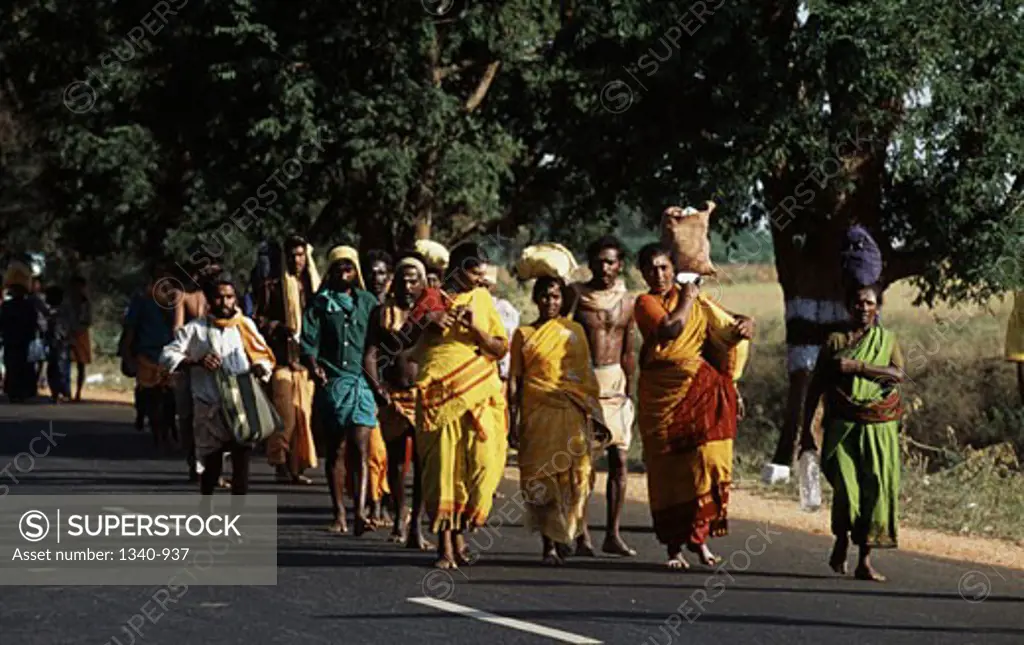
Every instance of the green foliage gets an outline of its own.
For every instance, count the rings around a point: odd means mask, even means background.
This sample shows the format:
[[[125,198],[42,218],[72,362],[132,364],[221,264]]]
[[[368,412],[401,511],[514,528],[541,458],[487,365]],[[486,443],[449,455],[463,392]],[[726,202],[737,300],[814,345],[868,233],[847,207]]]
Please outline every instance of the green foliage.
[[[569,241],[576,249],[586,238],[616,229],[638,247],[666,204],[717,200],[718,262],[758,243],[758,262],[769,258],[764,232],[742,233],[756,223],[769,225],[782,282],[793,279],[783,266],[832,267],[839,233],[851,221],[863,222],[883,243],[889,279],[916,275],[925,300],[977,298],[1024,282],[1016,257],[1022,238],[1018,214],[1024,183],[1021,167],[1024,42],[1020,1],[980,3],[974,11],[944,0],[849,2],[777,0],[685,4],[619,0],[581,4],[543,0],[457,2],[441,17],[415,2],[353,3],[270,0],[169,0],[150,8],[109,0],[65,7],[43,0],[10,0],[0,11],[0,109],[25,135],[0,140],[0,186],[23,210],[3,209],[3,231],[19,216],[50,250],[71,249],[87,260],[127,253],[149,260],[161,255],[185,259],[184,248],[198,233],[229,262],[244,262],[259,238],[295,229],[308,232],[318,245],[350,240],[398,250],[419,232],[448,243],[498,232],[514,246],[546,237]]]

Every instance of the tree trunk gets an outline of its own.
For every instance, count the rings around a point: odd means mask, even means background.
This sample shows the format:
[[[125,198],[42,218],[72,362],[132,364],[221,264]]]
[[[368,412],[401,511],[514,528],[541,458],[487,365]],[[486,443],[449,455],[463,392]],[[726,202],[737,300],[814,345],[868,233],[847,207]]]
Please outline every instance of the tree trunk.
[[[785,415],[779,440],[772,463],[791,467],[804,420],[803,414],[810,378],[820,347],[830,333],[840,328],[848,318],[843,299],[840,263],[840,254],[845,232],[851,222],[838,211],[836,203],[823,196],[813,200],[812,208],[832,208],[830,217],[791,217],[784,208],[772,212],[772,233],[778,278],[784,296],[787,352],[786,365],[789,389]],[[786,199],[800,191],[800,182],[787,179],[766,183],[769,204],[787,204]],[[820,436],[820,429],[814,428],[816,435]]]
[[[411,198],[407,201],[413,205],[413,224],[401,236],[400,241],[404,247],[411,248],[417,240],[430,239],[432,232],[433,215],[436,204],[435,186],[439,169],[439,148],[433,145],[422,154],[421,161],[420,181],[413,190]]]

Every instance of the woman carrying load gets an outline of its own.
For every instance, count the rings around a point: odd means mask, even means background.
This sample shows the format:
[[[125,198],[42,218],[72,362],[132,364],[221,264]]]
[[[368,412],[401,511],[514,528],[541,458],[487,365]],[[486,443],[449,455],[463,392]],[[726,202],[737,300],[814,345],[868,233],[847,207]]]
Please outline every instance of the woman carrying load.
[[[737,395],[734,383],[745,359],[746,342],[753,336],[754,324],[750,318],[730,316],[691,282],[677,286],[668,249],[655,243],[640,250],[640,268],[651,291],[638,297],[634,314],[643,338],[640,360],[639,397],[639,424],[648,476],[649,499],[656,537],[667,546],[669,569],[685,569],[689,567],[683,556],[683,546],[698,554],[701,562],[712,567],[719,560],[707,547],[707,538],[727,534],[726,511],[731,480],[733,449],[737,420]]]
[[[512,339],[509,402],[512,415],[513,439],[518,435],[520,483],[527,506],[527,527],[542,534],[542,562],[548,565],[562,565],[559,546],[566,550],[582,533],[586,522],[585,509],[591,488],[592,454],[603,447],[594,437],[597,430],[605,442],[611,437],[604,425],[599,397],[600,391],[594,372],[586,332],[580,324],[564,316],[566,284],[561,278],[544,276],[537,279],[533,288],[533,300],[540,312],[536,323],[518,328]]]

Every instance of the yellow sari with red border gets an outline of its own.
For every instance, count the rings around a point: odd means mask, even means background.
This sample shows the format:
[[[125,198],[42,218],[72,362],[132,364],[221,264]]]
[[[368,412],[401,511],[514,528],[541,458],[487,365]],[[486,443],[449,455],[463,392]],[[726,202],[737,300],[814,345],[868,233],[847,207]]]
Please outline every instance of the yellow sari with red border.
[[[433,531],[479,527],[485,522],[492,506],[494,493],[502,477],[506,455],[507,404],[503,396],[496,358],[482,353],[467,330],[458,324],[442,332],[428,331],[418,351],[419,374],[417,379],[416,446],[422,465],[422,485],[425,508],[430,516]],[[451,307],[469,307],[475,323],[489,335],[507,340],[506,332],[489,294],[483,287],[453,295]]]

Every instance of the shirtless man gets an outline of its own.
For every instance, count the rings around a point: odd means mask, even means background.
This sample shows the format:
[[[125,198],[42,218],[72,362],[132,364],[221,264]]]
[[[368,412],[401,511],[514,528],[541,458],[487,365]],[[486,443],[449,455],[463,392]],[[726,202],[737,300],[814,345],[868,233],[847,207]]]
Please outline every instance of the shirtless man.
[[[394,264],[391,254],[379,249],[370,249],[362,259],[362,271],[368,291],[375,295],[382,306],[387,302],[394,273]],[[382,492],[374,486],[369,496],[370,502],[369,516],[376,525],[383,527],[390,524],[384,509],[392,506],[395,500],[394,493]],[[380,436],[380,429],[374,429],[374,434],[371,438],[371,466],[384,469],[388,474],[392,470],[382,461],[388,461],[383,454],[389,452],[384,441]],[[399,528],[399,518],[395,518],[394,528]],[[386,475],[389,488],[391,477]]]
[[[173,374],[175,401],[179,439],[186,452],[186,459],[189,471],[189,482],[197,482],[204,469],[196,456],[193,417],[191,384],[188,370],[183,370]],[[200,268],[196,268],[184,275],[180,285],[182,292],[176,297],[173,321],[173,329],[175,333],[192,320],[199,319],[207,315],[209,307],[201,285],[204,280],[220,273],[220,266],[213,263]]]
[[[635,556],[637,552],[626,544],[620,534],[620,520],[627,487],[627,457],[635,414],[631,397],[635,371],[633,301],[620,277],[624,264],[624,246],[614,236],[605,236],[592,243],[587,250],[588,261],[593,277],[589,282],[573,284],[576,300],[573,318],[586,329],[596,376],[600,387],[601,404],[607,425],[612,432],[612,443],[608,446],[607,511],[607,532],[602,547],[602,552],[624,556]],[[594,552],[588,529],[584,523],[582,535],[577,539],[577,555],[593,556]]]
[[[364,368],[378,403],[380,428],[387,447],[388,477],[394,519],[394,525],[390,540],[413,549],[428,550],[434,548],[422,535],[421,521],[423,509],[419,462],[415,452],[415,384],[418,370],[408,338],[401,332],[411,311],[426,285],[426,270],[423,258],[417,254],[408,254],[399,261],[394,275],[395,287],[383,303],[372,311],[364,353]],[[408,456],[411,449],[413,463],[413,495],[411,515],[407,528],[405,522],[406,501],[404,484],[408,469]]]

